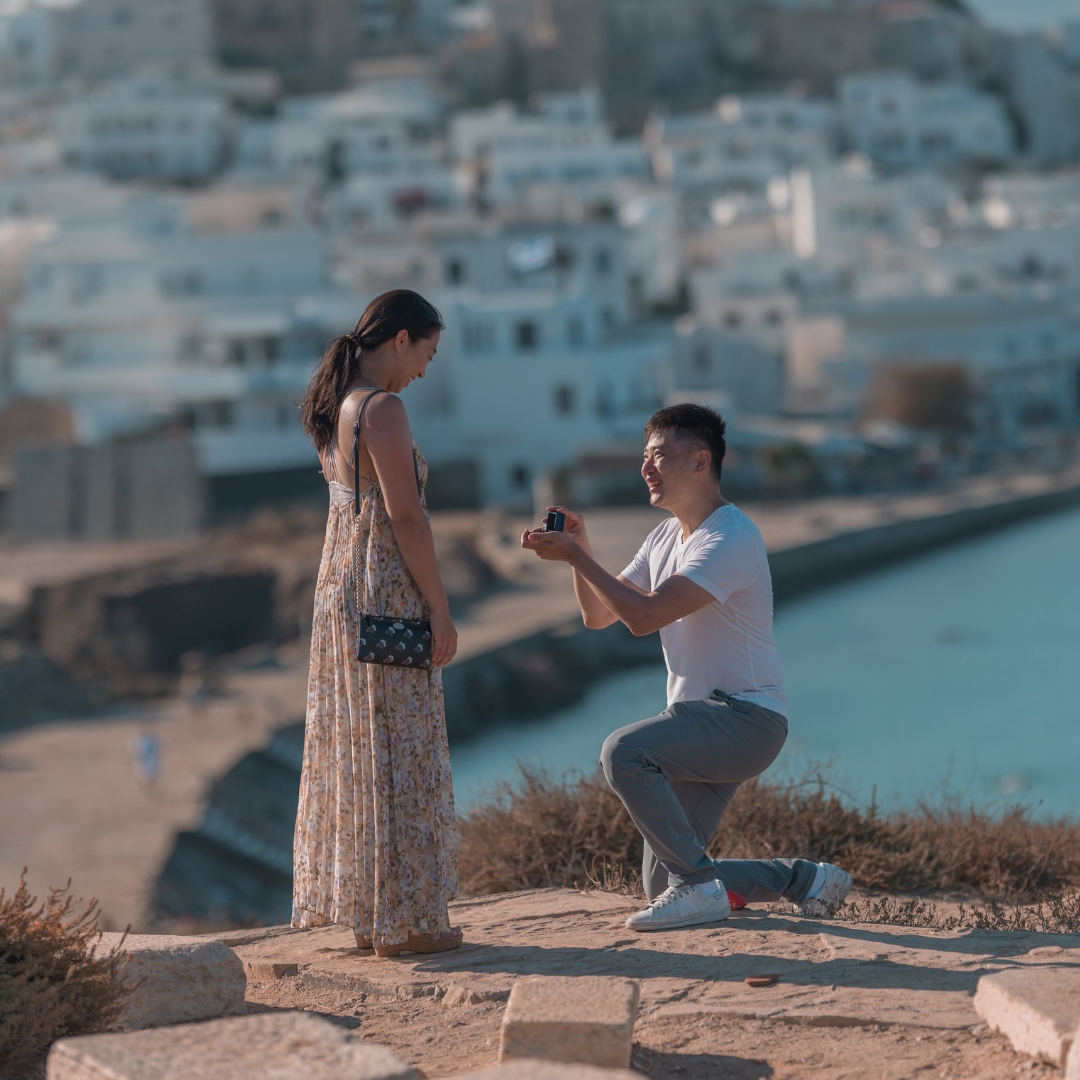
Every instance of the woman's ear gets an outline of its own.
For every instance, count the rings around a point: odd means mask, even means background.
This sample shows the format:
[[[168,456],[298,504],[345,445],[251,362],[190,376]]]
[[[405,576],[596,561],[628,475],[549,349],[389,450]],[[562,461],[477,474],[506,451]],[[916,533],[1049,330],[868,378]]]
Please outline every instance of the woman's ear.
[[[397,333],[395,340],[396,351],[400,353],[406,349],[411,344],[411,338],[407,329],[402,329]]]

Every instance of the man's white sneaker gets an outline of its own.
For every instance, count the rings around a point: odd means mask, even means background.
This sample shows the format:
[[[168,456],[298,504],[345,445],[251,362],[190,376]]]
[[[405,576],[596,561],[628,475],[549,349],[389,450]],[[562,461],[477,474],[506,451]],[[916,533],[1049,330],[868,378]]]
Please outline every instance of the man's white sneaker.
[[[722,884],[718,883],[720,888],[716,894],[708,893],[694,885],[672,886],[651,901],[647,908],[629,917],[625,924],[627,928],[639,931],[663,930],[714,922],[728,918],[731,913],[730,904]]]
[[[833,916],[845,900],[853,884],[853,877],[838,866],[828,863],[822,863],[825,873],[825,881],[820,891],[813,897],[792,906],[796,913],[812,917]]]

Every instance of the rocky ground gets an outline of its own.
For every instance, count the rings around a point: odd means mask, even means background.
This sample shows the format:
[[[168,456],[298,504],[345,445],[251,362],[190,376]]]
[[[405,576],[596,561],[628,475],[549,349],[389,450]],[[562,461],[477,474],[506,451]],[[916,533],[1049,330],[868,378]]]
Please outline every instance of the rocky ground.
[[[332,1018],[366,1041],[387,1045],[430,1077],[448,1076],[495,1063],[503,1005],[514,980],[526,975],[617,975],[635,978],[642,989],[632,1065],[642,1074],[656,1078],[874,1078],[938,1077],[965,1080],[1051,1075],[1052,1067],[1017,1056],[1005,1039],[987,1030],[971,1005],[979,976],[1019,965],[1062,964],[1080,961],[1080,947],[1074,937],[980,931],[949,932],[802,918],[755,904],[721,924],[657,934],[633,934],[622,925],[637,904],[626,896],[552,889],[485,897],[452,904],[452,918],[464,928],[465,945],[449,954],[381,959],[355,949],[350,931],[334,926],[311,931],[275,933],[235,948],[249,969],[248,999],[253,1009],[306,1009]],[[752,990],[743,979],[773,972],[781,977],[775,986]],[[271,963],[285,964],[285,977],[271,978]]]

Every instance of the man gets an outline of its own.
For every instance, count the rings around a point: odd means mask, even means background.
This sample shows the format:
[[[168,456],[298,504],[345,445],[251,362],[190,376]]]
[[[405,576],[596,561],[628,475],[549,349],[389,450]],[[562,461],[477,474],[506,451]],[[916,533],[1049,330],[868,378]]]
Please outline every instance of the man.
[[[629,566],[615,578],[594,560],[582,516],[563,508],[565,532],[526,531],[521,544],[543,559],[569,562],[586,628],[601,629],[620,619],[636,636],[660,631],[668,671],[666,711],[616,731],[604,743],[600,759],[606,776],[645,839],[643,882],[650,906],[629,918],[626,925],[633,930],[659,930],[717,921],[731,915],[727,889],[752,901],[789,899],[803,915],[833,914],[850,890],[853,878],[839,867],[800,859],[712,860],[705,850],[739,784],[760,775],[778,756],[788,733],[780,657],[772,634],[772,588],[764,541],[753,522],[720,494],[721,467],[726,448],[724,420],[718,413],[698,405],[684,404],[661,409],[646,423],[643,474],[652,504],[673,514],[652,531]]]

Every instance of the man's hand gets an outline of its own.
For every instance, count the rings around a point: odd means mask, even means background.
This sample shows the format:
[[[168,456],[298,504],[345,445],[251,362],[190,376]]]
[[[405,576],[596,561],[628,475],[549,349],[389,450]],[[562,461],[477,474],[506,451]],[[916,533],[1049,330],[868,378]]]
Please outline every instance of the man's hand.
[[[521,540],[521,547],[534,551],[543,561],[561,561],[572,563],[579,554],[583,553],[583,549],[571,531],[546,531],[542,529],[524,530]]]

